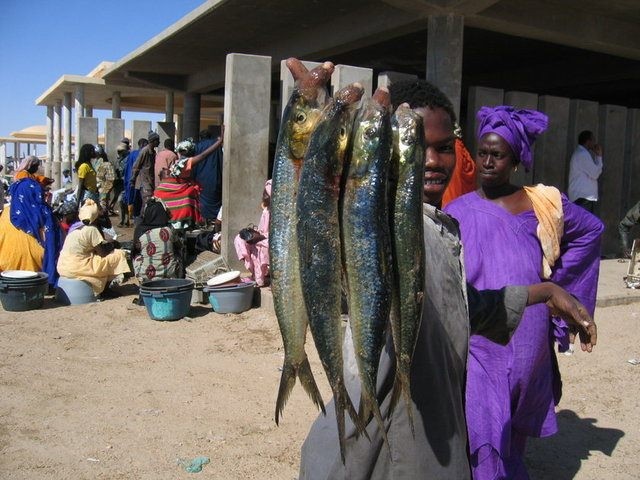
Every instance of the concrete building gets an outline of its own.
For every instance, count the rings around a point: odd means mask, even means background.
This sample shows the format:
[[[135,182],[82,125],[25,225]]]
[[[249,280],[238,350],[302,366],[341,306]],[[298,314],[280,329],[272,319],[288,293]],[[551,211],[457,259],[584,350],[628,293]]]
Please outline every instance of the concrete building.
[[[115,116],[116,92],[120,92],[120,106],[124,109],[128,88],[173,95],[174,111],[182,114],[181,138],[194,135],[202,128],[201,113],[207,99],[225,99],[225,123],[239,122],[242,128],[228,128],[225,134],[225,187],[242,185],[248,171],[264,177],[268,171],[268,141],[273,141],[280,111],[280,62],[291,55],[312,62],[330,60],[337,64],[371,69],[374,89],[379,75],[385,83],[397,73],[426,78],[442,88],[455,103],[468,145],[474,149],[475,111],[483,105],[509,102],[546,111],[552,124],[536,145],[534,172],[520,182],[541,182],[565,189],[568,159],[579,131],[586,128],[596,131],[605,150],[605,171],[602,177],[602,218],[607,225],[603,253],[612,254],[617,251],[615,227],[623,212],[639,198],[627,177],[640,169],[640,121],[640,12],[635,1],[613,0],[604,3],[594,0],[366,0],[312,2],[209,0],[155,37],[105,69],[100,78],[102,91],[110,89]],[[228,228],[223,238],[229,246],[236,226],[258,220],[254,205],[235,208]],[[271,111],[245,104],[242,111],[227,103],[258,92],[269,97]],[[245,205],[259,204],[261,178],[249,191],[242,191]],[[54,109],[66,100],[59,87],[56,94],[37,101]],[[98,101],[91,98],[91,86],[84,82],[84,103],[99,108]],[[235,188],[225,188],[223,206],[234,204]],[[269,124],[269,133],[248,137],[245,132],[263,131]],[[240,52],[248,57],[226,57],[229,52]],[[69,79],[66,85],[71,91],[76,85]],[[244,148],[258,155],[242,155]]]

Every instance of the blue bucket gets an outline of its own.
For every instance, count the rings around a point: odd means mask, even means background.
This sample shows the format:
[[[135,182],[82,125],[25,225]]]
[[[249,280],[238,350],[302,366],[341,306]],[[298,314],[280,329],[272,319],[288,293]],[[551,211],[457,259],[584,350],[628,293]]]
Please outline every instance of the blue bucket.
[[[229,286],[208,286],[203,289],[203,292],[208,293],[210,302],[214,311],[218,313],[241,313],[251,308],[253,301],[255,286],[255,282],[251,281],[252,282],[240,283]]]
[[[143,299],[148,313],[151,318],[155,320],[167,321],[178,320],[186,316],[189,311],[194,283],[191,279],[159,279],[141,283],[140,289],[140,295]]]

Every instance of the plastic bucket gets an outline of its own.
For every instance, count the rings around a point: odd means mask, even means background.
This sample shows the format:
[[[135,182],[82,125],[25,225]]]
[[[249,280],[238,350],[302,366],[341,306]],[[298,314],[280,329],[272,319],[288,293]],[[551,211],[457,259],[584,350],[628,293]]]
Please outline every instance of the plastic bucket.
[[[178,320],[186,316],[189,311],[194,283],[191,279],[159,279],[141,283],[140,289],[140,296],[142,297],[149,315],[152,319],[165,321]]]
[[[58,281],[55,299],[60,303],[64,305],[72,305],[92,303],[96,301],[96,298],[92,288],[88,283],[82,280],[60,277]]]
[[[241,283],[229,286],[224,286],[216,287],[208,286],[203,289],[204,292],[209,294],[210,303],[214,311],[218,313],[241,313],[250,309],[252,305],[255,287],[255,282],[251,282]]]
[[[37,277],[25,279],[20,279],[4,277],[0,276],[0,302],[4,310],[9,311],[27,311],[41,308],[44,301],[44,297],[48,290],[48,274],[44,272],[38,272]]]

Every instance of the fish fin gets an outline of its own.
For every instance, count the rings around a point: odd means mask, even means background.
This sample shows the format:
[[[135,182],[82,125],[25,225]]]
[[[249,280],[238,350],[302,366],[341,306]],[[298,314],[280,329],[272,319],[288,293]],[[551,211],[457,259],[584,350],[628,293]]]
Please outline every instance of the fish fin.
[[[296,382],[296,377],[300,377],[300,382],[307,393],[315,405],[326,415],[325,406],[312,373],[308,358],[305,356],[304,360],[297,367],[285,358],[281,378],[276,404],[275,419],[276,424],[279,425],[279,420],[282,414],[285,405]]]
[[[348,408],[347,403],[351,405],[351,400],[349,399],[347,391],[344,387],[334,389],[334,395],[335,409],[341,458],[344,466],[345,462],[345,451],[346,447],[345,442],[345,420],[344,411]],[[353,408],[352,404],[350,408]]]
[[[415,432],[413,414],[413,404],[411,396],[410,379],[408,375],[402,373],[403,369],[401,368],[397,368],[394,383],[394,387],[393,397],[397,397],[402,396],[404,400],[412,434],[415,438]],[[410,371],[410,361],[408,365],[404,371]],[[396,403],[400,398],[395,398]]]
[[[389,450],[389,454],[391,459],[391,451],[389,441],[388,442],[386,427],[375,396],[367,395],[363,392],[360,399],[359,411],[359,415],[362,422],[366,425],[372,414],[378,425],[382,437],[385,444]]]
[[[359,415],[356,411],[354,406],[345,388],[344,390],[346,398],[344,407],[348,412],[350,417],[353,422],[356,429],[356,437],[362,434],[368,439],[370,440],[368,433],[366,431],[366,426],[367,422],[363,421],[363,417]],[[361,403],[362,406],[362,400]]]
[[[324,415],[326,414],[324,403],[312,373],[308,358],[305,356],[304,360],[298,367],[297,374],[304,389],[315,405],[321,410]]]

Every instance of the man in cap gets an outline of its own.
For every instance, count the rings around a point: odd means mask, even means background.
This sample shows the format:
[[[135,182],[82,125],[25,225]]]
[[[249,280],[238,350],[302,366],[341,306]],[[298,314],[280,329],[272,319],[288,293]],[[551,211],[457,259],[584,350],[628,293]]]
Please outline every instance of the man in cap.
[[[160,138],[156,132],[150,131],[148,137],[148,143],[140,152],[134,165],[130,181],[133,185],[140,193],[142,203],[141,208],[142,212],[146,204],[147,200],[153,196],[155,185],[154,177],[155,167],[155,159],[156,153],[155,149],[159,146]]]

